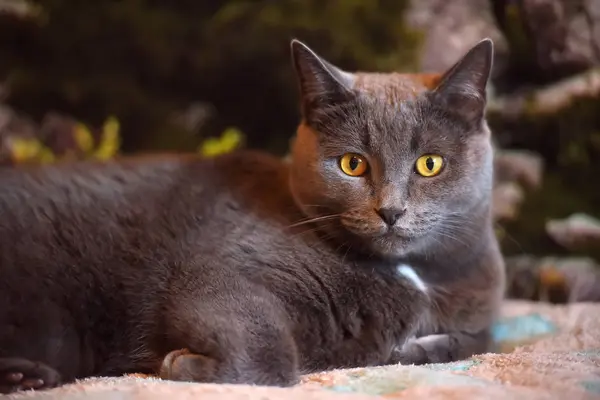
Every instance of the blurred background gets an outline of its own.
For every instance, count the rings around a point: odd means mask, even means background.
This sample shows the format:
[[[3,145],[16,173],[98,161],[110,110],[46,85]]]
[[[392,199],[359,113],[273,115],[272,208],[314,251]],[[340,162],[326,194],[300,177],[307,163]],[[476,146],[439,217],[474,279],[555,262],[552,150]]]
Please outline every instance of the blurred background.
[[[496,58],[490,91],[489,118],[497,147],[494,215],[509,274],[510,296],[561,302],[582,299],[600,300],[600,177],[600,0],[253,0],[93,0],[0,0],[0,164],[7,167],[19,163],[49,163],[64,159],[109,158],[119,154],[168,151],[198,152],[207,157],[242,147],[257,148],[285,156],[299,118],[296,83],[290,62],[289,41],[296,36],[330,61],[347,70],[400,71],[444,71],[482,37],[491,37],[496,44]]]

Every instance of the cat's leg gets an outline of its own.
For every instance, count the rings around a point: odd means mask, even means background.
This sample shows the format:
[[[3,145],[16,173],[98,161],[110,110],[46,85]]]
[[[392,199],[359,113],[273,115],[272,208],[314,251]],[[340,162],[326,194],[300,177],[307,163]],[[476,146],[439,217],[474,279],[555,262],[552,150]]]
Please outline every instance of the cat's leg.
[[[187,304],[177,300],[178,308],[171,311],[167,321],[167,334],[171,349],[164,359],[160,371],[161,378],[171,380],[216,383],[260,384],[264,385],[285,386],[293,385],[298,381],[297,352],[287,316],[279,307],[277,299],[267,293],[262,293],[260,288],[243,288],[231,283],[237,290],[233,292],[224,288],[215,292],[214,298],[200,297],[186,299]]]
[[[21,390],[35,389],[39,390],[51,388],[58,386],[61,381],[60,374],[54,369],[42,363],[36,362],[21,358],[0,358],[0,393],[5,394],[12,393]]]
[[[392,355],[390,362],[394,364],[400,363],[405,365],[412,364],[418,365],[432,363],[442,363],[463,360],[477,354],[481,354],[490,351],[491,337],[489,328],[476,333],[458,332],[439,334],[435,334],[409,339],[403,346],[396,349]]]

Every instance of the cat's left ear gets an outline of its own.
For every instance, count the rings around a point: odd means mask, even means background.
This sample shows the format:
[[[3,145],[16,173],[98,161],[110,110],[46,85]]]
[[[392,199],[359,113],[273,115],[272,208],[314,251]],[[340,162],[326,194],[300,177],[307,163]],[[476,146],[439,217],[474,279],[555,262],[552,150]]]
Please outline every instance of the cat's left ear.
[[[307,46],[294,38],[291,43],[291,47],[292,59],[300,88],[302,104],[302,110],[305,117],[309,117],[313,110],[330,106],[348,100],[351,96],[351,88],[353,84],[354,76],[350,73],[344,71],[338,68],[319,56]]]
[[[485,112],[487,92],[486,87],[490,77],[493,63],[494,46],[492,40],[488,38],[479,42],[472,48],[453,66],[441,77],[441,82],[434,91],[434,95],[440,100],[451,110],[471,123],[477,123],[483,119]]]

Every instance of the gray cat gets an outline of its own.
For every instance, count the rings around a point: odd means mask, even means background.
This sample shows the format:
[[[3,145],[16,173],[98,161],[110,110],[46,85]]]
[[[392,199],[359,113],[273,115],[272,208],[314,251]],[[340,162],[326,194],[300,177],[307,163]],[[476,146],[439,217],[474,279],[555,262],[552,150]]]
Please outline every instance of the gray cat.
[[[333,368],[452,361],[489,350],[491,325],[497,314],[504,289],[504,268],[491,222],[492,149],[485,119],[486,87],[492,65],[493,44],[487,39],[480,42],[444,75],[347,73],[331,65],[297,40],[292,42],[293,59],[300,86],[303,118],[294,141],[291,164],[261,152],[243,151],[208,160],[176,155],[127,158],[106,162],[71,163],[0,170],[0,392],[49,388],[87,376],[112,376],[130,372],[157,373],[165,379],[223,383],[244,383],[287,386],[296,383],[300,374]]]

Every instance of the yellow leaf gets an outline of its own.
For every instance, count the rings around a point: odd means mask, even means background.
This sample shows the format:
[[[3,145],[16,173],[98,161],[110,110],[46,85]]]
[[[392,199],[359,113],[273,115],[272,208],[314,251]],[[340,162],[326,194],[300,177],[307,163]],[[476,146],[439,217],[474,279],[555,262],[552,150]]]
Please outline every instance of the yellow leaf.
[[[74,133],[74,138],[77,144],[82,151],[86,153],[90,152],[93,148],[94,142],[93,136],[88,128],[83,124],[79,123],[75,126]]]
[[[106,121],[103,128],[99,144],[94,153],[95,158],[104,160],[109,159],[118,153],[121,144],[119,131],[120,129],[120,125],[117,119],[111,116]]]
[[[241,145],[243,138],[243,134],[237,128],[227,128],[219,138],[208,138],[201,144],[198,150],[204,157],[212,157],[233,151]]]
[[[12,159],[16,162],[21,162],[31,160],[36,158],[41,149],[42,145],[37,139],[29,138],[12,138],[9,143],[9,147],[11,152]]]
[[[39,159],[40,163],[47,164],[45,163],[50,163],[55,162],[56,158],[52,150],[46,147],[42,147],[41,151],[39,153]]]

